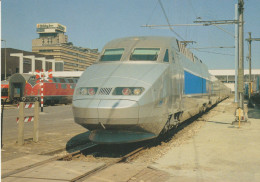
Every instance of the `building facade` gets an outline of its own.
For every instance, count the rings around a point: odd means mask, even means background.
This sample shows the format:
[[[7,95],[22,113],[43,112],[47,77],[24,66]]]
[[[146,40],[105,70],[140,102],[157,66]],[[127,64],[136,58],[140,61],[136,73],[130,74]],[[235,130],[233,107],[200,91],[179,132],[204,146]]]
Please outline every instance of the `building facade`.
[[[46,55],[50,55],[54,57],[55,61],[64,61],[64,71],[83,71],[89,66],[95,62],[98,58],[99,54],[97,49],[93,49],[78,47],[74,46],[71,42],[68,42],[68,36],[64,34],[66,31],[66,27],[60,24],[56,23],[43,23],[41,24],[37,24],[37,33],[39,34],[39,38],[32,40],[32,52],[34,52]]]
[[[235,70],[209,70],[210,74],[214,75],[215,77],[227,86],[234,92],[235,90]],[[259,91],[260,87],[259,89],[260,70],[260,69],[252,69],[251,72],[251,79],[253,90],[254,91]],[[246,69],[244,71],[244,84],[245,92],[247,92],[247,90],[249,82],[249,71],[250,70]]]
[[[31,52],[27,51],[10,48],[1,48],[1,80],[5,80],[6,79],[13,74],[18,73],[28,73],[38,69],[39,70],[43,69],[48,71],[50,69],[55,69],[52,67],[56,67],[55,68],[56,71],[63,71],[63,63],[57,62],[54,61],[53,56],[48,56]],[[55,66],[53,64],[53,62],[55,62]]]

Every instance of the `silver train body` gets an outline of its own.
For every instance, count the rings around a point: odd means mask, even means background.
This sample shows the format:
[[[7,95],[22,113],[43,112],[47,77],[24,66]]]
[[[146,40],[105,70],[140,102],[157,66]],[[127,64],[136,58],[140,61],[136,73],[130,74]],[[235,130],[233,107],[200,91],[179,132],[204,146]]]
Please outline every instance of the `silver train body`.
[[[106,44],[101,53],[99,60],[94,64],[86,69],[80,78],[74,92],[72,105],[75,122],[81,125],[91,131],[89,138],[93,141],[99,143],[123,143],[140,141],[154,138],[166,130],[203,111],[227,97],[231,91],[213,76],[209,74],[207,67],[195,56],[176,39],[171,37],[129,37],[114,40]]]

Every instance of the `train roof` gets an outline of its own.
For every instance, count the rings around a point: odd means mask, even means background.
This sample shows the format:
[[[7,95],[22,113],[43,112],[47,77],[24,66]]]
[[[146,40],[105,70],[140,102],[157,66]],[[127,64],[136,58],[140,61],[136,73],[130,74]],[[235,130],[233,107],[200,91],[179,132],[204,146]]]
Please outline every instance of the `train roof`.
[[[20,81],[24,82],[28,81],[31,77],[32,76],[34,75],[27,73],[19,74],[21,73],[16,73],[11,76],[9,81],[12,82],[22,82]]]
[[[177,39],[173,37],[161,36],[134,36],[136,37],[131,37],[119,38],[111,41],[107,43],[104,47],[105,48],[115,48],[122,47],[126,48],[128,47],[130,48],[134,46],[137,47],[147,47],[149,44],[149,47],[169,47],[171,46],[175,48],[176,49],[178,49]]]
[[[83,71],[59,71],[55,72],[51,72],[54,77],[67,77],[74,78],[78,78],[82,75]],[[28,73],[32,74],[34,73],[30,72]]]

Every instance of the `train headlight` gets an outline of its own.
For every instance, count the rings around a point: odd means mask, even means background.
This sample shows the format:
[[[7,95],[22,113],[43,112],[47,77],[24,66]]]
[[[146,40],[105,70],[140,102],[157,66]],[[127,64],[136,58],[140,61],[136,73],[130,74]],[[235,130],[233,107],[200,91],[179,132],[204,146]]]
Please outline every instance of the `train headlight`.
[[[132,96],[130,95],[134,96],[137,96],[142,94],[144,90],[144,88],[140,87],[116,87],[113,92],[113,95],[119,95]]]
[[[80,95],[87,95],[88,91],[87,88],[80,88]]]
[[[136,95],[140,95],[142,93],[142,89],[140,88],[134,88],[133,90],[133,94]]]
[[[95,95],[96,93],[95,89],[93,88],[89,88],[88,90],[88,94],[91,95]]]
[[[98,89],[97,87],[81,87],[77,89],[76,94],[79,95],[95,95]]]
[[[125,95],[131,95],[132,92],[131,91],[129,88],[123,88],[122,90],[122,94]]]

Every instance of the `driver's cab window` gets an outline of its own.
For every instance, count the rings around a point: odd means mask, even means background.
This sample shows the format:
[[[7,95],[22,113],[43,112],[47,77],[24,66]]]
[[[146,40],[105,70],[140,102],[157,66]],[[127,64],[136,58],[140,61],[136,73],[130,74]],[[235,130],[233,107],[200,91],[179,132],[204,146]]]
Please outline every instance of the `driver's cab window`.
[[[163,62],[169,62],[169,56],[168,49],[166,49],[164,57]]]
[[[157,60],[160,50],[159,48],[135,48],[132,53],[130,57],[130,61],[157,61]]]

